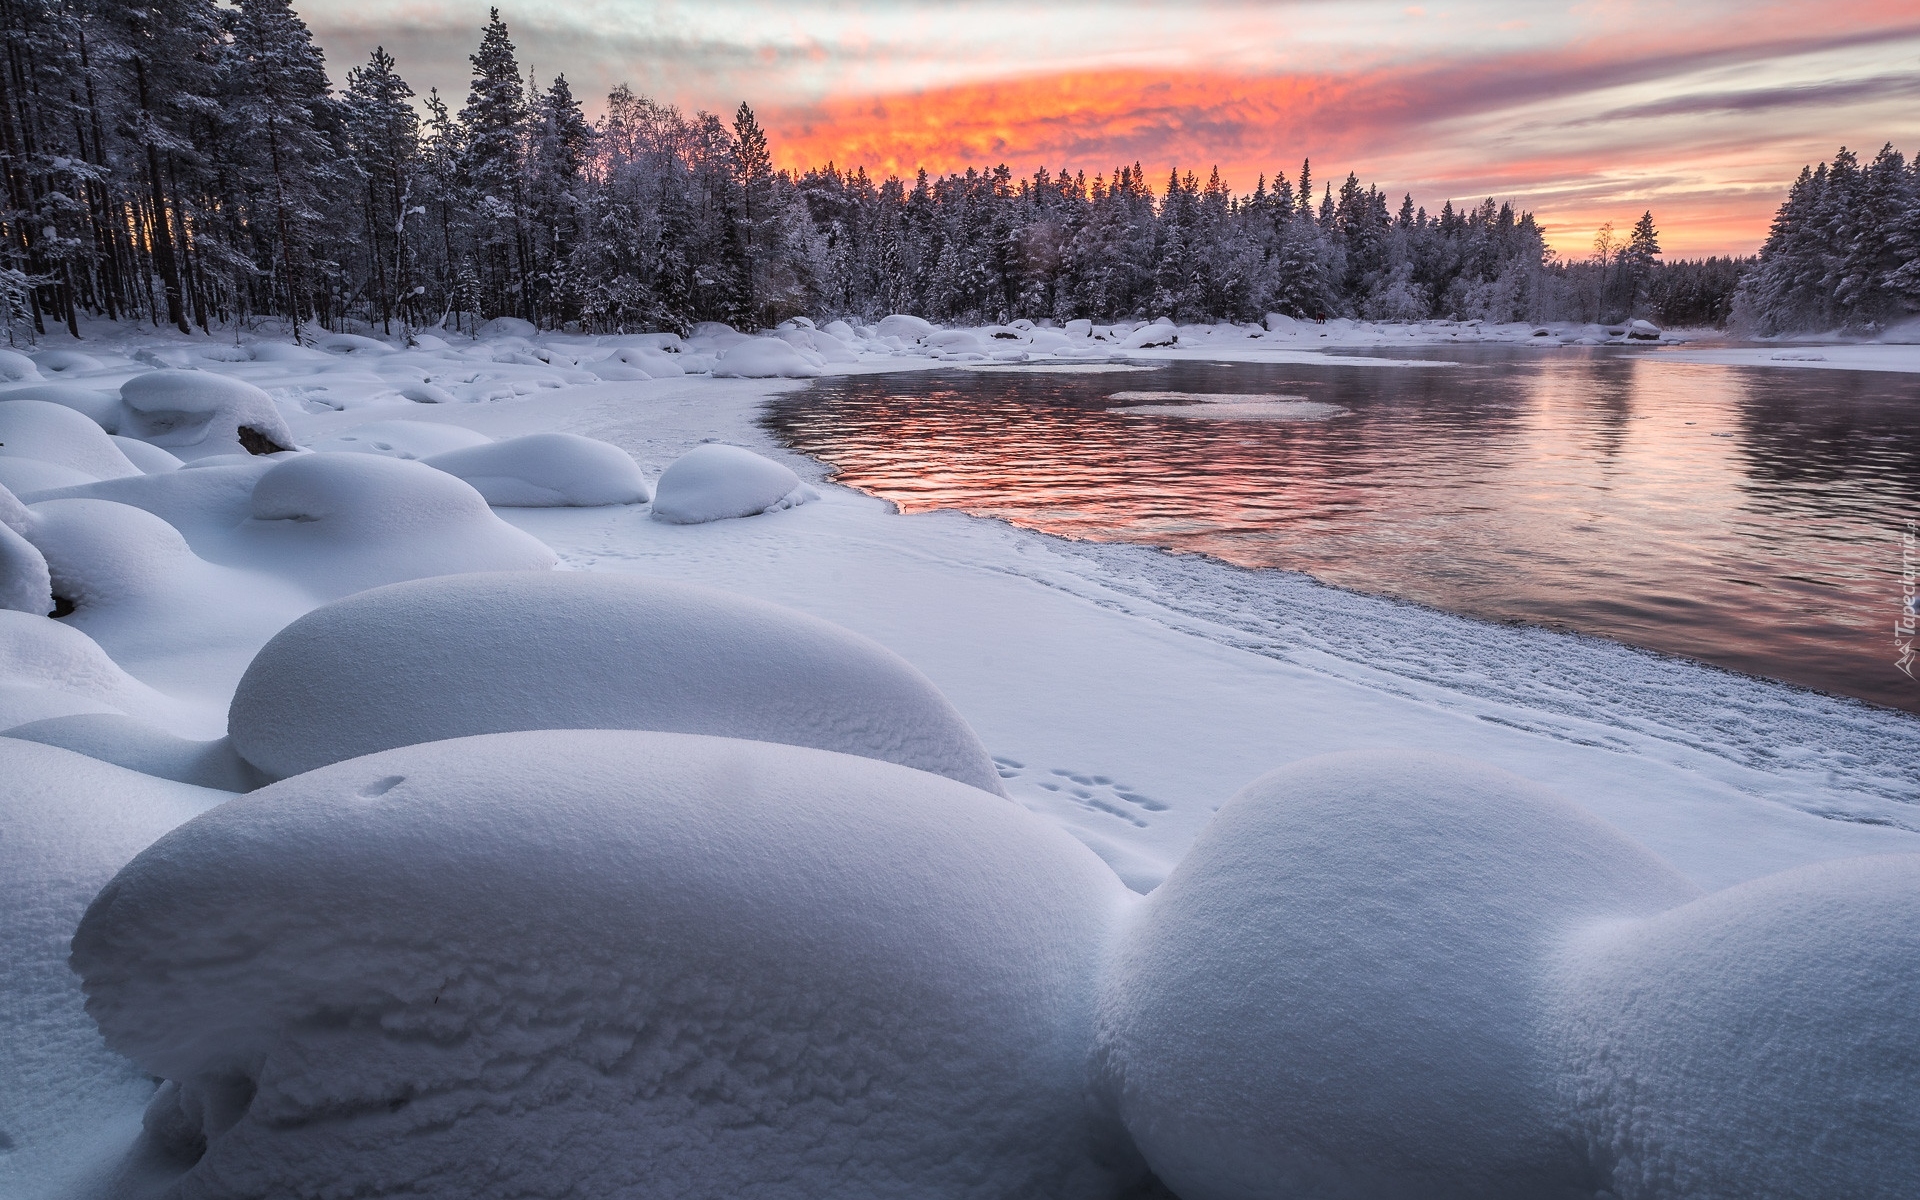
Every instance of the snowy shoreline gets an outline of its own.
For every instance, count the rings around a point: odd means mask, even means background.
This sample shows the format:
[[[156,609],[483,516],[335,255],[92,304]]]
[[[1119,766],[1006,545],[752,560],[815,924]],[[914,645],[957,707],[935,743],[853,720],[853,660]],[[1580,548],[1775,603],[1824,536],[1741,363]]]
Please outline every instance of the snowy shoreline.
[[[214,486],[247,488],[274,464],[321,463],[441,516],[468,571],[541,566],[711,587],[823,619],[872,641],[924,674],[979,737],[1007,796],[1095,852],[1135,894],[1154,891],[1249,780],[1319,754],[1438,751],[1480,761],[1551,789],[1672,865],[1657,887],[1714,892],[1822,860],[1920,852],[1920,818],[1913,806],[1920,720],[1585,637],[1488,624],[1269,572],[1134,546],[1078,543],[948,511],[902,516],[887,502],[830,482],[826,465],[780,448],[759,420],[767,402],[822,374],[914,370],[974,361],[994,369],[1073,369],[1072,349],[1093,370],[1173,358],[1328,361],[1319,351],[1382,346],[1376,331],[1350,327],[1316,345],[1241,328],[1180,330],[1180,345],[1055,344],[1032,328],[968,331],[940,348],[814,330],[808,322],[772,338],[498,337],[405,349],[336,334],[317,350],[126,334],[76,347],[88,360],[28,376],[22,355],[1,359],[22,395],[77,412],[157,366],[246,381],[266,390],[289,441],[322,453],[119,468],[123,482],[66,481],[85,464],[8,466],[35,519],[67,521],[49,556],[78,553],[96,522],[123,521],[135,541],[160,526],[122,513],[156,473],[196,488],[176,505],[182,559],[115,559],[90,630],[126,674],[116,690],[73,676],[15,633],[4,692],[10,724],[63,713],[133,711],[150,724],[202,739],[224,733],[234,687],[267,640],[336,596],[419,574],[405,523],[282,483],[286,546],[221,526],[236,502]],[[17,960],[4,981],[26,1042],[1,1053],[0,1123],[20,1148],[0,1158],[0,1176],[33,1194],[100,1195],[102,1172],[132,1139],[150,1090],[101,1048],[64,961],[64,940],[90,896],[143,845],[229,793],[149,779],[125,803],[103,797],[144,777],[10,737],[0,755],[22,778],[33,860],[47,898],[7,933]],[[746,519],[722,519],[726,492],[676,491],[689,523],[655,519],[640,496],[689,451],[713,441],[748,448],[772,464]],[[417,491],[420,469],[360,470],[367,457],[432,458],[495,501],[490,522],[461,494]],[[594,443],[624,450],[638,474],[565,479],[541,464],[591,462]],[[1386,344],[1443,347],[1469,338],[1534,342],[1533,331],[1448,328]],[[1894,346],[1848,348],[1885,370],[1920,370],[1920,351]],[[1339,363],[1415,370],[1440,361],[1340,355]],[[1765,353],[1664,346],[1644,352],[1688,356]],[[1839,365],[1831,359],[1756,362],[1784,369]],[[427,762],[405,748],[388,752],[393,762]]]

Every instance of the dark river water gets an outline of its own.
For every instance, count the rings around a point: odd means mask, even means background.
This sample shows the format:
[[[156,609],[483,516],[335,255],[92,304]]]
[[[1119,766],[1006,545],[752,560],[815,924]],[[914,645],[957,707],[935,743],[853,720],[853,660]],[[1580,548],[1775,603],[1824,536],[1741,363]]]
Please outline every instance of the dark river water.
[[[1077,539],[1133,542],[1210,555],[1241,566],[1295,570],[1348,589],[1400,597],[1469,616],[1570,629],[1918,713],[1920,686],[1896,668],[1903,532],[1920,514],[1920,377],[1890,373],[1731,367],[1673,362],[1657,351],[1433,347],[1403,355],[1449,358],[1456,366],[1180,364],[1123,374],[962,370],[831,378],[774,402],[766,421],[789,446],[837,467],[839,481],[895,501],[905,512],[947,507]],[[1202,394],[1240,397],[1228,407],[1192,399]],[[1316,404],[1276,404],[1258,397],[1297,397]]]

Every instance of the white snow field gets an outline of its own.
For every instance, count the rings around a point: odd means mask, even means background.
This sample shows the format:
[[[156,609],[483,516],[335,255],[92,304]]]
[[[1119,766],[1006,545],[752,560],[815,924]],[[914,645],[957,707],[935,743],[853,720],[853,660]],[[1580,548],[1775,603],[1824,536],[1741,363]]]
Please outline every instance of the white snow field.
[[[1139,372],[1166,358],[1340,362],[1389,371],[1442,363],[1458,341],[1556,345],[1621,339],[1601,327],[1264,323],[946,329],[902,317],[593,338],[492,321],[479,336],[324,334],[314,346],[93,327],[86,341],[0,355],[0,1119],[0,1196],[62,1200],[283,1196],[1012,1197],[1469,1197],[1907,1197],[1920,1170],[1920,721],[1587,638],[1489,624],[1144,547],[1071,543],[946,511],[906,517],[770,443],[761,405],[823,373],[924,369]],[[1684,332],[1641,350],[1786,368],[1920,369],[1912,345],[1688,349]],[[1139,395],[1199,419],[1314,419],[1294,398]],[[1421,360],[1350,353],[1411,344]]]

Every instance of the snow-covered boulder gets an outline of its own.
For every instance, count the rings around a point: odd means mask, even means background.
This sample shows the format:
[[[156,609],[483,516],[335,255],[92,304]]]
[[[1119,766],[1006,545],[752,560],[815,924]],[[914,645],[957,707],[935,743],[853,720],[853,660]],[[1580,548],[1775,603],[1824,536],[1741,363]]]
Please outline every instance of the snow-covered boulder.
[[[1093,325],[1091,319],[1074,319],[1066,322],[1063,328],[1065,336],[1075,339],[1087,339],[1092,337]]]
[[[1662,330],[1652,322],[1642,319],[1635,319],[1627,324],[1625,331],[1628,338],[1634,340],[1643,340],[1656,341],[1661,339],[1664,335]]]
[[[275,342],[253,344],[246,348],[251,361],[267,363],[280,363],[323,362],[330,361],[331,357],[323,352],[306,346]]]
[[[229,796],[145,776],[52,747],[0,736],[0,874],[7,898],[0,906],[0,1008],[7,1032],[0,1040],[0,1128],[8,1137],[0,1171],[0,1190],[16,1197],[98,1195],[73,1185],[122,1149],[155,1089],[150,1077],[103,1044],[67,961],[69,936],[98,890],[135,854],[168,830]]]
[[[814,354],[825,362],[854,363],[860,361],[858,353],[849,345],[834,337],[809,327],[783,328],[775,332],[777,337],[800,350]]]
[[[505,316],[489,320],[479,327],[476,335],[482,340],[497,340],[513,338],[525,339],[534,337],[538,331],[534,324],[521,318]]]
[[[625,728],[708,734],[814,747],[895,762],[1000,794],[995,766],[971,728],[920,672],[885,648],[845,629],[792,610],[722,591],[622,574],[532,572],[446,577],[380,588],[316,609],[290,624],[260,650],[233,695],[228,726],[239,754],[275,779],[394,746],[476,734],[542,728]]]
[[[629,454],[612,444],[572,433],[541,433],[445,452],[422,460],[430,466],[463,479],[480,492],[490,505],[502,507],[584,507],[644,503],[651,497],[644,476]]]
[[[893,314],[881,319],[877,327],[877,334],[881,337],[898,337],[903,343],[913,344],[933,332],[934,328],[931,323],[921,318],[905,314]]]
[[[74,938],[73,960],[108,1045],[166,1080],[146,1115],[148,1149],[177,1163],[179,1195],[394,1195],[1101,1197],[1115,1194],[1131,1158],[1085,1091],[1093,980],[1128,896],[1101,861],[1064,832],[1005,800],[923,773],[847,755],[728,739],[619,731],[539,731],[413,746],[333,765],[236,799],[168,834],[119,873],[89,909]]]
[[[1603,1187],[1623,1200],[1694,1197],[1788,1200],[1802,1197],[1895,1198],[1913,1195],[1920,1161],[1920,855],[1831,860],[1746,882],[1639,923],[1599,931],[1571,954],[1558,1027],[1567,1061],[1566,1100]]]
[[[0,730],[45,718],[76,713],[119,711],[163,721],[176,706],[161,694],[127,674],[92,638],[60,621],[12,609],[0,608]]]
[[[649,346],[628,345],[617,348],[607,357],[582,364],[585,369],[603,379],[611,381],[638,380],[681,376],[685,371],[676,356]]]
[[[1263,323],[1268,333],[1283,334],[1297,334],[1300,330],[1300,323],[1294,318],[1282,313],[1272,312],[1265,315]]]
[[[1169,322],[1165,323],[1155,322],[1143,326],[1126,335],[1120,342],[1120,346],[1126,349],[1177,346],[1181,340],[1180,332]]]
[[[177,470],[184,465],[182,460],[161,448],[140,440],[116,435],[110,435],[114,443],[134,466],[146,474],[156,474]]]
[[[72,383],[39,383],[0,392],[0,401],[34,400],[58,404],[82,413],[110,434],[118,432],[124,410],[117,392],[106,392]]]
[[[10,492],[0,485],[0,608],[40,616],[48,615],[53,609],[50,571],[42,553],[23,536],[32,523],[31,515]]]
[[[713,368],[713,376],[721,378],[812,378],[822,374],[822,363],[777,337],[754,337],[737,342],[720,353]]]
[[[460,402],[458,397],[446,389],[428,382],[402,384],[395,389],[402,397],[417,403],[440,404],[450,404]]]
[[[345,333],[322,335],[315,343],[317,349],[343,355],[367,355],[381,357],[395,353],[398,349],[392,345],[367,336]]]
[[[694,524],[749,516],[796,506],[819,497],[788,468],[745,449],[719,443],[705,443],[690,450],[667,468],[656,483],[652,517],[673,524]]]
[[[43,378],[33,359],[16,351],[0,349],[0,380],[19,382],[26,381],[37,381]]]
[[[821,332],[834,338],[851,347],[859,348],[862,340],[859,334],[845,320],[833,320],[821,328]]]
[[[292,448],[295,443],[283,417],[264,391],[241,380],[204,371],[167,369],[140,374],[122,384],[121,397],[128,411],[119,431],[160,445],[185,461],[220,454],[246,453],[265,454]]]
[[[317,595],[330,598],[392,582],[470,571],[549,570],[559,561],[547,546],[496,516],[480,493],[464,481],[419,462],[361,454],[312,454],[284,459],[260,476],[250,495],[251,518],[238,530],[254,563],[300,581]]]
[[[372,422],[350,428],[313,442],[309,448],[316,451],[368,453],[403,459],[424,459],[440,453],[489,444],[491,440],[487,436],[460,426],[434,422],[395,419]]]
[[[248,791],[265,781],[239,757],[226,737],[208,740],[186,738],[121,713],[83,713],[43,719],[4,730],[4,736],[58,747],[150,776],[230,792]]]
[[[0,458],[37,460],[63,467],[95,480],[142,474],[98,423],[71,407],[41,400],[0,398]]]
[[[42,352],[34,357],[35,366],[43,374],[78,374],[102,370],[105,366],[98,358],[76,351],[55,349]]]
[[[233,532],[251,516],[251,493],[259,478],[278,464],[276,459],[241,455],[233,459],[201,459],[190,470],[174,470],[101,481],[31,494],[34,502],[56,499],[101,499],[129,505],[151,512],[179,531],[202,557],[228,558]]]
[[[289,584],[199,558],[175,528],[143,509],[99,499],[57,499],[33,504],[35,520],[26,537],[44,554],[56,603],[72,609],[63,621],[91,637],[129,671],[174,694],[215,701],[226,695],[256,651],[275,631],[312,604],[311,598]]]
[[[1129,928],[1109,983],[1101,1018],[1101,1070],[1114,1102],[1154,1171],[1183,1200],[1299,1195],[1392,1198],[1591,1197],[1559,1112],[1554,1056],[1537,1036],[1547,1016],[1548,966],[1568,940],[1596,923],[1649,915],[1693,899],[1698,890],[1649,852],[1555,794],[1487,766],[1424,752],[1359,752],[1308,759],[1257,780],[1224,805]]]

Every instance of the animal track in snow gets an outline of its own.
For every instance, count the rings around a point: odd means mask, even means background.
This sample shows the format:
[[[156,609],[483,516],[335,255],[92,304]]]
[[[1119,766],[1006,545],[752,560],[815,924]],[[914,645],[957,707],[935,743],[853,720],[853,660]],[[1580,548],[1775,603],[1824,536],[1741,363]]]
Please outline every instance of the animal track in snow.
[[[1057,795],[1088,809],[1106,813],[1141,828],[1147,827],[1149,814],[1165,811],[1169,805],[1108,776],[1060,768],[1028,768],[1023,762],[996,755],[994,761],[999,775],[1003,780],[1020,782],[1026,786]]]

